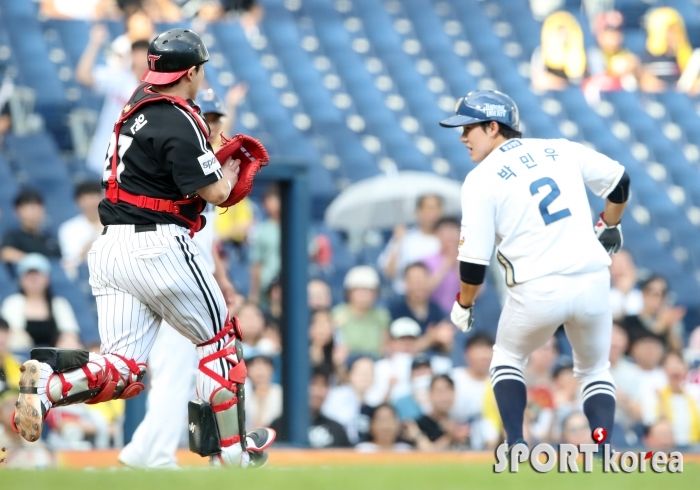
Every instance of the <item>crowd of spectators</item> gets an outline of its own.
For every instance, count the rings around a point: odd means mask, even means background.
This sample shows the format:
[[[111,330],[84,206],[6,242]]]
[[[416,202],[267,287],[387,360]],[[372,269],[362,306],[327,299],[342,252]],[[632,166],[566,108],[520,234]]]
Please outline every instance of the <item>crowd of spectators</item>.
[[[425,195],[416,202],[417,222],[428,213],[433,229],[416,227],[392,236],[376,264],[356,265],[345,274],[342,299],[334,303],[332,287],[320,277],[312,278],[308,284],[309,322],[309,355],[313,371],[308,393],[311,410],[310,443],[315,447],[356,447],[358,451],[432,451],[448,449],[492,449],[502,441],[502,428],[488,374],[496,325],[481,325],[459,346],[447,310],[459,283],[449,251],[457,248],[459,221],[442,215],[439,197]],[[669,447],[692,448],[700,444],[700,329],[693,331],[683,324],[686,309],[672,304],[673,297],[663,276],[646,274],[640,280],[631,252],[623,250],[612,258],[610,303],[615,319],[612,332],[610,361],[617,388],[616,425],[613,442],[619,447]],[[34,346],[82,347],[80,333],[71,305],[51,288],[51,267],[62,267],[67,277],[81,281],[74,271],[84,266],[89,245],[100,228],[94,219],[102,190],[95,183],[82,183],[74,192],[81,214],[59,226],[58,240],[44,227],[44,203],[38,192],[23,190],[15,201],[19,227],[6,232],[0,249],[5,265],[17,280],[17,292],[5,298],[0,307],[4,319],[0,324],[0,391],[16,390],[18,361]],[[243,329],[249,373],[246,409],[248,425],[279,425],[282,412],[281,359],[281,322],[279,190],[272,186],[263,193],[260,206],[251,201],[255,217],[243,244],[222,246],[225,254],[249,257],[251,289],[238,291],[236,311]],[[589,429],[582,411],[579,388],[573,373],[571,349],[564,335],[558,335],[532,354],[524,373],[528,387],[526,434],[529,440],[555,443],[581,441]],[[52,447],[88,448],[120,444],[124,403],[116,402],[105,405],[70,407],[52,411],[47,439]],[[391,253],[397,254],[394,277],[382,272]],[[434,244],[433,248],[412,247],[411,239]],[[454,362],[457,351],[463,352],[461,362]],[[424,213],[428,202],[435,210]]]
[[[668,90],[678,90],[696,96],[700,91],[700,55],[691,47],[683,18],[673,7],[660,7],[649,10],[645,15],[643,24],[646,31],[646,39],[643,51],[635,53],[626,48],[624,35],[625,19],[620,12],[613,10],[597,10],[587,18],[579,18],[566,10],[551,12],[544,18],[541,33],[541,45],[533,53],[530,66],[532,86],[537,90],[561,90],[571,86],[581,86],[589,100],[597,100],[597,94],[602,91],[629,90],[639,90],[653,93]],[[589,29],[594,39],[593,45],[586,48],[584,29]]]

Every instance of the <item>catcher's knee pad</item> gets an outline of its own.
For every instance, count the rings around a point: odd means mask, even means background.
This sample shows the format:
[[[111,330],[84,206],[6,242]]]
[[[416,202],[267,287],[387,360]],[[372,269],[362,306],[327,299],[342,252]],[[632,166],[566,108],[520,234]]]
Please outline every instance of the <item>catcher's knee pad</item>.
[[[115,399],[128,399],[138,395],[143,391],[145,385],[141,382],[146,373],[146,365],[117,355],[126,365],[130,369],[126,376],[122,376],[118,369],[105,357],[90,362],[88,351],[76,349],[36,348],[31,351],[31,358],[48,364],[54,372],[48,379],[46,393],[53,406],[60,406],[86,402],[92,404]]]
[[[225,452],[232,452],[236,455],[227,454],[225,459],[229,461],[236,460],[246,449],[245,416],[244,404],[245,396],[244,384],[247,373],[242,351],[240,329],[237,317],[232,317],[221,334],[208,342],[197,346],[200,352],[225,337],[230,337],[222,349],[201,357],[198,369],[220,385],[213,390],[206,400],[198,399],[189,403],[189,434],[190,450],[203,456],[211,456]],[[222,358],[229,368],[224,377],[209,367],[210,364],[218,363]]]

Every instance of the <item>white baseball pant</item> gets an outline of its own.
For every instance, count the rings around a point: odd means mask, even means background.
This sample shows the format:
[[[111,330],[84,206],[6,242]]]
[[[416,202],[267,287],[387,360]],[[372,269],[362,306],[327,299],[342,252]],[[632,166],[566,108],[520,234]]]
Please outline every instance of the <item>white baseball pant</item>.
[[[609,302],[610,280],[609,270],[605,268],[591,273],[568,275],[547,276],[510,287],[499,322],[491,367],[510,366],[522,371],[530,354],[549,340],[560,325],[564,325],[566,334],[572,346],[574,357],[574,374],[584,387],[593,381],[608,381],[614,384],[609,371],[609,357],[612,329],[612,319]]]
[[[111,353],[146,363],[163,319],[189,343],[189,348],[202,358],[223,349],[225,340],[220,340],[212,344],[195,348],[194,344],[204,343],[219,333],[227,321],[227,307],[221,290],[199,255],[199,251],[189,237],[188,230],[176,225],[157,225],[156,230],[137,232],[134,225],[109,225],[106,231],[94,244],[88,255],[90,282],[97,300],[102,354],[113,362],[126,377],[129,368]],[[196,385],[199,396],[207,401],[213,391],[220,384],[197,369]],[[209,363],[208,367],[225,378],[229,375],[226,363],[222,358]],[[178,405],[177,410],[186,410],[187,402],[173,403],[171,394],[166,409],[160,413],[154,412],[154,416],[165,417]],[[191,392],[191,381],[179,379],[167,387],[169,394],[179,382],[187,397]],[[161,343],[170,356],[171,347],[166,343]],[[189,373],[193,364],[185,362]]]

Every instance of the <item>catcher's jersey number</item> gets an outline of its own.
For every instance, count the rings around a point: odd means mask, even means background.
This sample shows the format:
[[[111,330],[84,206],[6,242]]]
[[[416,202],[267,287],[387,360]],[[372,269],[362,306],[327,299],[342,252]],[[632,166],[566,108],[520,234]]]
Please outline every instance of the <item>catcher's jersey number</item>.
[[[550,186],[550,192],[544,196],[539,205],[539,210],[546,226],[571,215],[570,209],[565,208],[552,214],[548,211],[548,207],[556,198],[560,196],[560,190],[554,180],[548,177],[544,177],[531,183],[530,187],[530,191],[532,195],[538,194],[541,187]]]

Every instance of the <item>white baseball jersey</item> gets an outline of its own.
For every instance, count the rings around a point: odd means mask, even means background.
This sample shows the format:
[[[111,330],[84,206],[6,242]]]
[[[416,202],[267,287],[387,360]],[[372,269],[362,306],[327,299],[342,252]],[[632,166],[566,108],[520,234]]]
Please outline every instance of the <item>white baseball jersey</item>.
[[[495,245],[498,247],[497,258],[506,271],[506,282],[510,286],[548,275],[594,272],[608,266],[611,260],[595,236],[585,186],[598,196],[604,198],[614,189],[624,172],[624,167],[617,162],[580,144],[561,139],[511,139],[496,149],[473,170],[467,176],[462,188],[462,227],[458,259],[466,262],[488,265]]]

